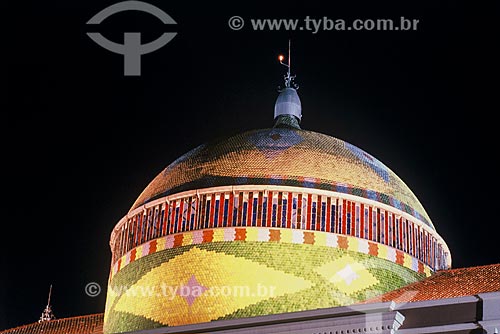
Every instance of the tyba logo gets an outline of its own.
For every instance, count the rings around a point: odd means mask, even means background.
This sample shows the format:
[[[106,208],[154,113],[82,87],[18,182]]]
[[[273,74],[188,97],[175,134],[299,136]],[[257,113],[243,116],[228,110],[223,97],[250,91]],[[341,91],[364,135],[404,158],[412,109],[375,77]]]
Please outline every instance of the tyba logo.
[[[177,33],[164,33],[157,39],[151,42],[145,44],[141,44],[141,33],[135,32],[124,32],[124,40],[123,44],[116,43],[105,38],[101,33],[86,33],[92,40],[102,47],[112,52],[124,55],[124,76],[141,76],[141,56],[145,54],[150,53],[157,50],[165,45],[175,37]],[[100,24],[103,20],[112,15],[121,12],[131,10],[142,11],[154,15],[165,24],[176,24],[176,22],[166,13],[157,7],[147,3],[139,1],[124,1],[110,6],[102,10],[90,19],[86,24]]]

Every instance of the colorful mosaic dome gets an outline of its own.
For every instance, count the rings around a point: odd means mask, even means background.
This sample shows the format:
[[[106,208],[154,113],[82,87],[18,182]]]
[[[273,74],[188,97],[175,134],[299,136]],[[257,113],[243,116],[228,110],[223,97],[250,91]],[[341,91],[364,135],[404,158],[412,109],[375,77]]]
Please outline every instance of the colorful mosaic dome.
[[[374,157],[357,147],[339,139],[324,134],[293,128],[273,128],[250,131],[197,147],[179,158],[163,170],[146,188],[132,206],[132,210],[157,198],[183,191],[218,186],[243,185],[282,185],[329,190],[371,199],[394,207],[410,214],[433,228],[431,221],[422,205],[410,189],[395,173]]]
[[[173,162],[152,181],[140,195],[130,210],[116,225],[111,236],[112,264],[110,272],[104,321],[104,333],[118,333],[166,327],[174,327],[216,321],[350,305],[394,290],[423,279],[437,270],[450,268],[451,260],[447,245],[437,232],[419,201],[399,177],[378,160],[355,146],[330,136],[300,129],[301,104],[295,90],[288,85],[281,94],[294,94],[293,104],[283,97],[277,99],[276,127],[247,132],[199,146]]]

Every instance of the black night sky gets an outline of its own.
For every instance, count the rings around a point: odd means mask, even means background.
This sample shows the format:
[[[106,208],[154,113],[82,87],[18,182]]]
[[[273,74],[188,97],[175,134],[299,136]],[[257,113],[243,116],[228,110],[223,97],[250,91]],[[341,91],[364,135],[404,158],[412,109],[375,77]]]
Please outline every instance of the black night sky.
[[[491,116],[500,109],[491,103],[494,92],[498,97],[498,76],[492,75],[497,59],[490,50],[499,39],[490,39],[486,20],[476,27],[472,22],[491,9],[470,8],[462,1],[394,2],[330,2],[328,6],[307,2],[236,2],[224,5],[211,2],[200,4],[188,1],[147,1],[168,13],[179,24],[167,26],[150,14],[132,11],[112,15],[99,26],[90,27],[85,23],[99,11],[118,1],[58,1],[2,4],[4,15],[15,18],[9,25],[7,76],[7,105],[2,108],[3,215],[0,287],[0,330],[37,321],[45,305],[50,283],[54,285],[52,303],[57,318],[104,312],[105,293],[90,299],[83,290],[88,282],[98,282],[105,291],[110,265],[109,237],[112,229],[153,177],[176,158],[196,146],[220,136],[273,126],[273,106],[286,69],[277,62],[278,53],[286,52],[289,37],[292,41],[292,71],[296,74],[303,110],[302,128],[337,137],[359,147],[381,160],[405,181],[421,201],[440,234],[450,246],[454,268],[499,263],[497,224],[498,128]],[[347,20],[389,18],[398,21],[401,16],[420,20],[417,31],[309,31],[253,31],[250,18],[302,19],[306,16]],[[124,31],[139,31],[147,43],[166,31],[179,32],[165,47],[143,56],[141,77],[123,76],[123,56],[102,49],[85,34],[90,31],[100,32],[111,40],[122,43]],[[228,27],[228,19],[236,14],[247,20],[242,30],[234,31]]]

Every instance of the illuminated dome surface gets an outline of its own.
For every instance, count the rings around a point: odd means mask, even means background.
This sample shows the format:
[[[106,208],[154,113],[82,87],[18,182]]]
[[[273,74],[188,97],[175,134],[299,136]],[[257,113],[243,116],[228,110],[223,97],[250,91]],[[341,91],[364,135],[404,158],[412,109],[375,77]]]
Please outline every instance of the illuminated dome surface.
[[[351,194],[391,205],[408,213],[432,227],[432,223],[421,204],[405,183],[393,172],[377,159],[355,146],[334,137],[310,131],[290,128],[273,128],[246,132],[235,136],[199,146],[182,156],[167,167],[149,184],[133,205],[131,210],[156,198],[182,191],[218,186],[235,185],[282,185],[321,189]]]
[[[450,268],[451,259],[447,245],[437,232],[420,202],[400,178],[382,163],[356,146],[326,135],[300,129],[300,101],[295,89],[290,87],[291,75],[287,73],[287,89],[282,90],[278,100],[274,128],[250,131],[199,146],[170,164],[145,188],[126,215],[116,224],[111,236],[112,260],[104,320],[104,332],[108,334],[152,329],[162,327],[173,327],[217,321],[350,305],[394,290],[423,279],[437,270]],[[288,103],[286,97],[292,93],[298,103]]]

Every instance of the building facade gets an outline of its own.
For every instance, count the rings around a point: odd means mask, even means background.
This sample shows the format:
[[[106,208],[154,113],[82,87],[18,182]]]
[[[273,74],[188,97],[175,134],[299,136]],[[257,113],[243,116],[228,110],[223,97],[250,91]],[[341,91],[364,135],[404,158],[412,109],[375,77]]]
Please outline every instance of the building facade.
[[[494,333],[500,325],[500,265],[452,270],[450,251],[416,196],[397,175],[375,157],[355,146],[329,135],[301,129],[302,107],[288,67],[285,84],[276,101],[273,127],[250,131],[208,143],[195,148],[169,165],[144,189],[128,212],[114,227],[110,240],[112,259],[104,314],[46,321],[7,330],[2,334],[53,333],[302,333],[306,334],[342,333]]]

